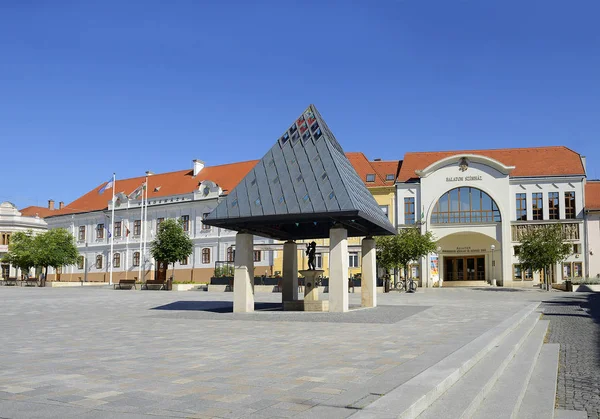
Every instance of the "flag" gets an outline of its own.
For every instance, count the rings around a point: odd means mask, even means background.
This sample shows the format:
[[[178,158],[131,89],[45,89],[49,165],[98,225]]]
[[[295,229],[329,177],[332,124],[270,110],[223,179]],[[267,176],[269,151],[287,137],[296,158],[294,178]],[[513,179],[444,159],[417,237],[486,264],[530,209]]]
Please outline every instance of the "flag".
[[[100,194],[101,194],[107,189],[108,189],[112,188],[113,184],[113,180],[112,178],[97,192]]]
[[[128,198],[123,192],[120,192],[115,195],[115,206],[118,207],[122,204],[121,203],[127,202]]]
[[[108,234],[108,238],[111,238],[112,235],[110,229],[109,230],[109,225],[107,222],[105,225],[105,228]],[[110,219],[110,216],[107,214],[105,214],[105,217],[108,219]]]
[[[145,189],[145,182],[144,182],[129,195],[128,198],[132,200],[138,199],[142,194]]]
[[[128,220],[124,220],[124,228],[125,226],[126,237],[128,237],[130,233],[130,231],[128,227]]]

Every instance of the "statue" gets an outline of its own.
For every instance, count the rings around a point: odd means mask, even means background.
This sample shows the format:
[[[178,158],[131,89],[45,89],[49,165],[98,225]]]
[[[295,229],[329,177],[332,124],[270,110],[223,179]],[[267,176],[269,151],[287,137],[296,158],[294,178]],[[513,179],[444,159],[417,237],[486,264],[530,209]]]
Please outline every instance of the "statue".
[[[316,246],[316,242],[312,241],[311,243],[306,245],[306,254],[308,257],[308,269],[311,270],[315,270],[315,260]]]

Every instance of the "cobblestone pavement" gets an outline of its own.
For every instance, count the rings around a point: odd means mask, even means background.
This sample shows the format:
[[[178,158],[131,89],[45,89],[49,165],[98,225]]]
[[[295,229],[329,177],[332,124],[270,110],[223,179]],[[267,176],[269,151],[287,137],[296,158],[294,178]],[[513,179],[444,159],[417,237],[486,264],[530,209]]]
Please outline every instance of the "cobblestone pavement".
[[[560,343],[560,355],[557,394],[557,407],[561,409],[574,410],[584,410],[588,412],[588,418],[595,419],[600,419],[600,293],[573,293],[559,299],[546,301],[543,305],[545,319],[550,319],[549,343]]]
[[[121,291],[103,288],[40,288],[0,287],[0,418],[126,418],[263,418],[268,417],[329,418],[346,417],[356,412],[351,407],[376,395],[385,394],[468,343],[532,302],[543,300],[548,295],[537,291],[431,289],[412,294],[379,294],[379,308],[331,316],[314,313],[285,313],[269,310],[282,298],[280,294],[257,294],[257,306],[267,309],[250,315],[229,312],[233,293],[141,291]],[[361,304],[358,293],[349,295],[351,304]]]

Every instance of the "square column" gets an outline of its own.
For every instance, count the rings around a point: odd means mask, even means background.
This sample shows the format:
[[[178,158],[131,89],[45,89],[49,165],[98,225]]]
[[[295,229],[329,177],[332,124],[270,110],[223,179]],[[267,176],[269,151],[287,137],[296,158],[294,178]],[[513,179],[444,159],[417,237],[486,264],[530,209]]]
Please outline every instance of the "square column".
[[[287,241],[283,246],[283,278],[282,301],[298,301],[298,269],[297,244],[293,241]]]
[[[347,240],[347,230],[342,227],[335,227],[330,229],[330,267],[329,290],[329,312],[348,312],[348,280],[349,258]]]
[[[377,305],[376,270],[376,243],[374,239],[370,237],[362,239],[362,264],[361,287],[361,307],[376,307]]]
[[[254,312],[254,274],[253,241],[253,235],[245,233],[239,232],[236,236],[234,286],[233,285],[234,301],[233,312]]]

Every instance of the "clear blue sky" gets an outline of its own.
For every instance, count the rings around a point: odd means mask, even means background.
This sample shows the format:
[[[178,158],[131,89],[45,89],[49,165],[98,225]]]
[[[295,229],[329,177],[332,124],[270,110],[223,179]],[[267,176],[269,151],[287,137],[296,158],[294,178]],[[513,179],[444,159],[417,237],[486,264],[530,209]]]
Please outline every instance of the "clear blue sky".
[[[369,158],[400,159],[408,151],[565,145],[587,156],[589,178],[600,178],[600,1],[474,1],[442,0],[300,1],[77,1],[5,0],[0,3],[0,200],[9,200],[21,207],[34,204],[45,205],[48,198],[69,202],[111,177],[113,170],[121,178],[188,168],[195,157],[210,165],[260,158],[289,124],[310,102],[316,105],[346,151],[363,151]]]

